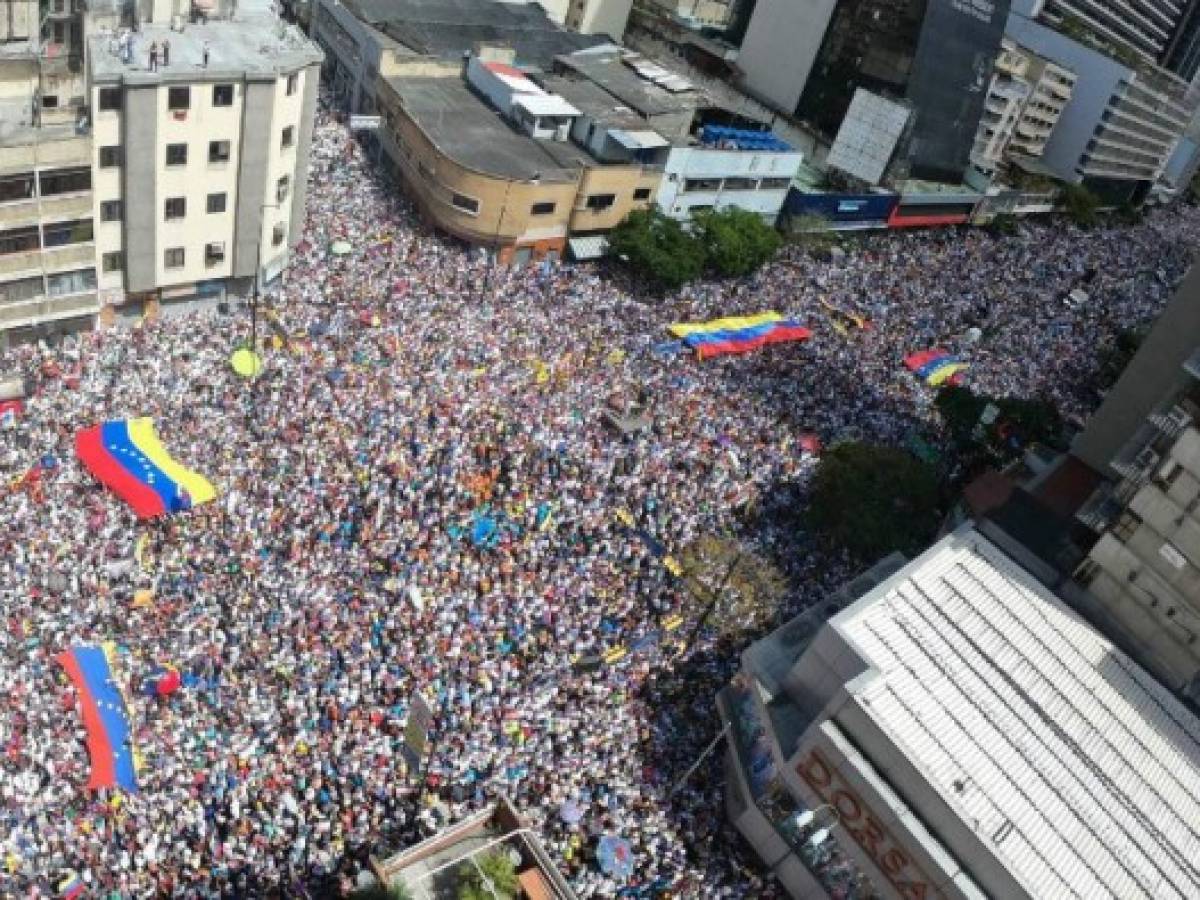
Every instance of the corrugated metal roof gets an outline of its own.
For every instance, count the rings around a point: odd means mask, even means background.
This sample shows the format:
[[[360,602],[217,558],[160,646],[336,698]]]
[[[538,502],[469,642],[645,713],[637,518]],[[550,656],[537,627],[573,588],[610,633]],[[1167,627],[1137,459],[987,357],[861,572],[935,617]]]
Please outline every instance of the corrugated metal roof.
[[[1200,722],[1160,685],[981,536],[968,532],[951,536],[911,565],[872,602],[837,623],[880,674],[859,691],[858,701],[954,809],[1035,897],[1200,898]]]

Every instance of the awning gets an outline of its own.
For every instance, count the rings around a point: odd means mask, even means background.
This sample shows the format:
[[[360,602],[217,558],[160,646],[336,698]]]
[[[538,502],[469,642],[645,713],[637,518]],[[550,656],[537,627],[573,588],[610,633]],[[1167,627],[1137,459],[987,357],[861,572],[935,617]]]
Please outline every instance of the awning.
[[[604,236],[594,235],[568,239],[568,247],[572,257],[576,260],[587,260],[600,258],[608,252],[608,241]]]
[[[639,131],[630,131],[619,129],[612,129],[609,133],[614,140],[629,150],[650,149],[660,148],[669,146],[669,142],[656,132],[647,130]]]

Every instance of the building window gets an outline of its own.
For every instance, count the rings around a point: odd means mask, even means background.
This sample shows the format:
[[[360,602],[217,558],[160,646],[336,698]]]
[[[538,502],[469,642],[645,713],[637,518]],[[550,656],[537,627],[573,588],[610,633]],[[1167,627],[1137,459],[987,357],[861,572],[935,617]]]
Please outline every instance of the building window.
[[[173,220],[185,218],[186,212],[186,198],[182,197],[177,197],[173,198],[167,198],[165,202],[164,214],[165,220]]]
[[[1126,510],[1121,516],[1116,525],[1112,531],[1114,538],[1122,543],[1127,543],[1143,522],[1138,515],[1130,510]]]
[[[181,111],[190,109],[190,88],[186,86],[169,87],[168,98],[168,106],[171,111]]]
[[[479,208],[479,200],[457,193],[452,193],[450,202],[452,206],[461,211],[474,215],[478,214]]]
[[[786,189],[791,185],[791,180],[786,178],[764,178],[760,180],[759,187],[760,190],[779,190]]]
[[[118,87],[105,87],[98,90],[98,106],[100,111],[119,111],[122,107],[122,90]]]
[[[281,224],[274,225],[272,236],[272,245],[277,247],[283,243],[285,239],[286,233],[285,227]]]
[[[636,201],[648,200],[651,195],[651,188],[645,187],[634,189],[633,198]]]
[[[87,191],[91,189],[91,173],[90,168],[79,168],[39,173],[40,192],[43,197]]]
[[[164,251],[164,267],[168,269],[173,269],[182,268],[185,263],[185,251],[183,247],[171,248]]]
[[[296,93],[298,85],[298,73],[294,73],[288,76],[286,84],[286,93],[289,97]]]
[[[47,277],[47,294],[52,297],[85,292],[96,289],[96,277],[94,267],[68,272],[52,274]]]
[[[287,126],[282,130],[281,139],[281,149],[291,149],[294,145],[294,126]]]
[[[121,200],[110,200],[101,202],[100,207],[100,218],[102,222],[114,222],[121,221],[123,214],[123,204]]]
[[[123,258],[123,253],[119,252],[110,252],[102,254],[102,272],[107,273],[120,272],[124,269]]]
[[[607,209],[613,206],[616,198],[615,194],[599,194],[587,196],[586,205],[589,210],[597,211]]]
[[[206,244],[205,249],[205,263],[206,267],[212,267],[218,265],[224,261],[225,257],[225,246],[224,242],[211,242]]]
[[[24,174],[0,177],[0,203],[17,202],[32,199],[34,195],[34,176],[31,172]]]
[[[32,251],[40,248],[38,226],[25,226],[0,231],[0,255]]]
[[[42,276],[36,276],[3,283],[0,283],[0,302],[18,302],[41,296],[44,292],[44,286]]]
[[[223,192],[219,193],[211,193],[207,195],[206,209],[207,213],[223,213],[226,209],[226,193]]]
[[[93,240],[93,221],[88,219],[66,221],[43,225],[43,246],[48,248],[88,242]]]
[[[42,96],[42,100],[41,104],[43,109],[54,109],[58,107],[58,99],[57,95],[46,94]]]
[[[118,145],[100,146],[99,153],[99,168],[113,168],[122,166],[122,148]]]
[[[208,157],[209,163],[227,163],[230,158],[230,141],[226,140],[218,140],[216,141],[210,141],[209,146]]]
[[[725,179],[723,186],[725,190],[753,190],[759,185],[756,179],[740,177],[730,177]]]
[[[684,190],[689,192],[694,191],[718,191],[721,187],[721,179],[685,179]]]
[[[166,166],[181,166],[186,165],[188,156],[188,147],[186,143],[173,143],[166,146]]]
[[[548,215],[554,213],[557,204],[553,202],[539,202],[532,205],[531,210],[531,215]]]
[[[286,175],[279,177],[277,182],[276,193],[276,201],[281,204],[287,199],[290,186],[290,177]]]
[[[213,107],[229,107],[233,105],[234,88],[232,84],[218,84],[213,86],[212,103]]]

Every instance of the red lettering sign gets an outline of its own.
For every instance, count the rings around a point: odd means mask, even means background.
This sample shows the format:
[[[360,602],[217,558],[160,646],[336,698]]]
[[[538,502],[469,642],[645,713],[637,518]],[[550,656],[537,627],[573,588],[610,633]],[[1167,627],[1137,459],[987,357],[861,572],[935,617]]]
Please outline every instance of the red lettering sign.
[[[930,887],[928,879],[912,859],[833,766],[832,767],[814,747],[796,766],[796,772],[822,800],[836,811],[840,824],[886,877],[901,897],[911,900],[926,900],[931,897],[942,897],[941,892]]]

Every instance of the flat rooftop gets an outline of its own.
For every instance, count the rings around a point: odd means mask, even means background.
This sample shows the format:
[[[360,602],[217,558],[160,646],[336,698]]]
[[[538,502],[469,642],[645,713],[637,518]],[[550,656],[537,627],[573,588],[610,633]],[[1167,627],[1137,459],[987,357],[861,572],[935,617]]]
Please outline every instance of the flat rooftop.
[[[672,92],[639,75],[615,53],[582,52],[558,57],[556,61],[560,67],[577,73],[593,82],[621,103],[644,116],[660,115],[695,109],[702,99],[705,106],[709,102],[693,90]]]
[[[554,75],[539,77],[540,83],[549,91],[560,95],[584,115],[599,122],[617,127],[638,129],[645,127],[645,119],[630,107],[625,105],[604,89],[587,79]]]
[[[513,129],[500,114],[477,96],[458,78],[449,77],[389,78],[389,84],[401,99],[405,110],[438,148],[443,153],[463,166],[484,173],[520,180],[573,181],[574,174],[561,171],[595,164],[586,152],[571,143],[536,140]]]
[[[1200,895],[1200,722],[1158,683],[976,531],[965,528],[949,536],[830,622],[869,665],[868,673],[847,685],[853,701],[896,745],[961,820],[961,828],[973,830],[1034,897],[1194,898]]]
[[[144,24],[133,37],[132,61],[126,64],[122,59],[118,37],[110,32],[93,35],[89,40],[89,63],[94,79],[103,82],[122,81],[133,84],[210,81],[259,75],[265,77],[293,71],[322,60],[321,50],[295,27],[266,12],[255,12],[249,15],[239,15],[235,21],[221,20],[185,24],[179,32],[166,25]],[[160,49],[158,72],[150,72],[149,49],[152,43],[169,43],[169,64],[164,66]],[[207,43],[209,50],[208,66],[204,66],[203,51]]]

